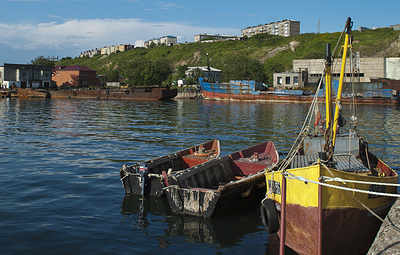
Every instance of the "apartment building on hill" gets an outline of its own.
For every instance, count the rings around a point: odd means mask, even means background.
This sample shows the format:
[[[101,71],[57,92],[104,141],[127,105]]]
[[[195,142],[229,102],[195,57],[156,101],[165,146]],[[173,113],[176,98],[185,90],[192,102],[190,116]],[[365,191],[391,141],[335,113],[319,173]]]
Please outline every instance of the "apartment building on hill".
[[[265,33],[269,33],[267,34],[282,36],[286,37],[298,35],[300,34],[300,21],[288,20],[284,20],[282,21],[272,22],[272,23],[261,25],[246,28],[241,30],[241,36],[243,37],[245,36],[250,37],[256,34]]]
[[[169,35],[170,36],[165,36],[158,38],[154,38],[150,40],[144,42],[145,49],[151,46],[153,44],[157,45],[161,45],[163,44],[167,46],[169,46],[176,45],[177,43],[177,37],[176,37]]]
[[[194,36],[194,42],[198,42],[204,40],[234,40],[238,38],[237,36],[225,35],[215,34],[211,34],[203,33]]]
[[[79,56],[81,58],[85,57],[89,57],[91,58],[97,55],[109,55],[112,53],[121,52],[130,50],[134,49],[134,45],[128,44],[118,44],[120,45],[105,46],[99,49],[97,48],[82,52]]]

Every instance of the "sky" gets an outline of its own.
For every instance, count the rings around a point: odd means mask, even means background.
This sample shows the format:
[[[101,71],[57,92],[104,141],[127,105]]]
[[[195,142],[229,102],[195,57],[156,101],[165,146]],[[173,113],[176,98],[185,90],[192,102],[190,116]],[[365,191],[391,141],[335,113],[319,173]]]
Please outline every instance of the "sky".
[[[351,17],[354,23],[353,30],[360,26],[367,27],[386,27],[400,23],[398,12],[400,8],[400,1],[387,0],[375,1],[370,0],[358,1],[350,1],[338,0],[334,1],[286,0],[249,0],[245,1],[207,0],[198,1],[182,0],[157,1],[149,0],[29,0],[0,0],[0,65],[6,63],[25,64],[40,56],[49,57],[78,57],[80,53],[87,50],[125,43],[137,46],[142,46],[144,41],[168,35],[177,36],[178,43],[193,42],[195,34],[205,33],[240,36],[241,29],[261,24],[265,24],[286,19],[300,21],[300,33],[316,33],[318,28],[321,33],[341,32],[348,17]]]

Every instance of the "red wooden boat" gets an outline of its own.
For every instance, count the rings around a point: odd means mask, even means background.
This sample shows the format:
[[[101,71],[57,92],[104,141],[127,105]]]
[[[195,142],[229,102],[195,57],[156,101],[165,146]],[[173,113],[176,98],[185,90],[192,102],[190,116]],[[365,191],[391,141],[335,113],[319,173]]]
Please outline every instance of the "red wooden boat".
[[[268,141],[257,145],[207,162],[183,171],[175,173],[165,180],[166,184],[165,192],[171,208],[174,213],[191,215],[205,217],[210,217],[213,215],[227,210],[261,194],[265,194],[265,183],[264,176],[266,169],[278,163],[279,156],[272,141]]]

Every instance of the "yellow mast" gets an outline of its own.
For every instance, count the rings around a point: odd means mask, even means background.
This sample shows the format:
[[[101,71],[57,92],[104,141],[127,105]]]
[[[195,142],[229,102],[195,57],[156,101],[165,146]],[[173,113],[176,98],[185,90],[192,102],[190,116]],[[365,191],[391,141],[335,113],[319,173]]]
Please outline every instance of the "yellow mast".
[[[332,126],[332,102],[331,81],[332,83],[331,67],[332,61],[330,49],[330,44],[327,44],[325,50],[325,69],[326,75],[325,73],[326,79],[325,89],[326,93],[325,97],[326,101],[326,128],[327,130],[331,130]]]
[[[339,107],[340,103],[343,84],[344,77],[345,73],[345,68],[348,49],[349,45],[351,30],[352,25],[351,18],[349,17],[346,23],[346,30],[345,40],[344,44],[342,61],[340,77],[339,81],[339,85],[337,93],[336,103],[334,120],[333,125],[333,146],[335,146],[335,141],[337,132],[337,128],[339,119]]]

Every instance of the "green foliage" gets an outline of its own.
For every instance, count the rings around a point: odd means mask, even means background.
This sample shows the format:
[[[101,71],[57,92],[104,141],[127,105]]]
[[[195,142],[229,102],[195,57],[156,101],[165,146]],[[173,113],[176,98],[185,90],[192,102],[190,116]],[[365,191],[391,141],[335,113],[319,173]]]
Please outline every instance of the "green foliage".
[[[115,71],[119,73],[119,76],[124,76],[128,84],[135,86],[139,86],[160,85],[169,78],[173,71],[169,63],[166,59],[158,59],[150,60],[145,57],[141,57],[141,58],[127,62],[122,66],[116,68]]]
[[[185,71],[187,70],[187,65],[179,65],[181,66],[177,66],[176,69],[176,75],[177,79],[184,78],[186,77]]]
[[[262,65],[259,61],[248,56],[244,52],[240,52],[227,57],[225,61],[224,76],[224,81],[235,80],[240,80],[247,79],[260,81],[264,81],[266,77],[265,72]]]
[[[56,64],[61,65],[79,65],[96,70],[98,74],[107,74],[107,81],[123,76],[128,79],[126,83],[139,86],[168,83],[172,80],[181,77],[184,66],[207,66],[207,53],[209,54],[210,66],[222,70],[224,80],[237,79],[253,79],[272,84],[273,72],[291,71],[293,59],[309,59],[324,58],[325,43],[330,43],[333,51],[340,36],[338,33],[304,34],[292,37],[284,37],[260,34],[237,41],[224,41],[209,43],[202,42],[181,44],[174,46],[155,46],[151,48],[138,48],[128,51],[110,55],[96,56],[92,58],[63,58]],[[394,42],[399,39],[400,31],[395,31],[391,29],[379,29],[360,32],[354,31],[353,51],[360,51],[362,57],[369,57],[388,48]],[[391,57],[398,57],[398,51]]]
[[[43,65],[54,66],[55,62],[50,60],[49,59],[44,57],[45,56],[40,56],[38,57],[33,60],[31,60],[31,64],[34,65]]]

